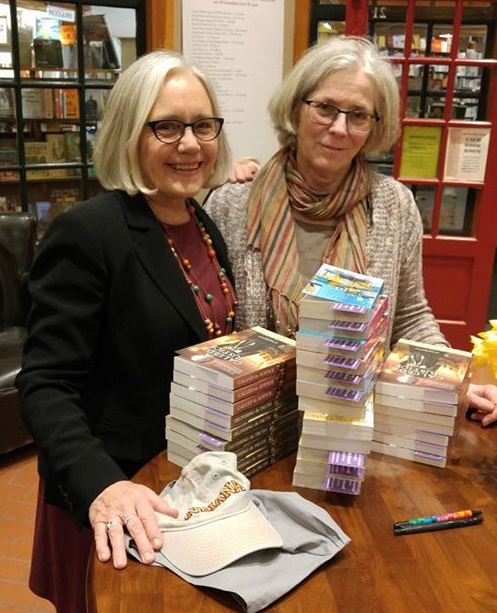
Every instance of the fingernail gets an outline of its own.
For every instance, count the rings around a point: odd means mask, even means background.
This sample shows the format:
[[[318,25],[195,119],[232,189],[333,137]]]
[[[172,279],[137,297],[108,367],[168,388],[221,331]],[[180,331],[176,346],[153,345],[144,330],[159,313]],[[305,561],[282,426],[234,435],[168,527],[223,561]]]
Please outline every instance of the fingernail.
[[[153,540],[153,545],[154,549],[158,550],[159,549],[162,547],[162,543],[160,539],[156,538],[154,539]]]
[[[143,557],[144,562],[146,563],[150,563],[154,561],[155,557],[151,552],[146,552]]]

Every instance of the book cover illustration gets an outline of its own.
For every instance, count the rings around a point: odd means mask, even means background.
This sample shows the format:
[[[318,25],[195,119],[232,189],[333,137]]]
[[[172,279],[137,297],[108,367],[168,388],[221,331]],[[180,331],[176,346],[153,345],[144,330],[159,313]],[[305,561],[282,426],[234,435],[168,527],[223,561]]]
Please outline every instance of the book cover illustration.
[[[13,93],[11,88],[5,88],[1,87],[0,90],[0,116],[5,117],[9,117],[14,115]]]
[[[25,153],[26,165],[36,165],[47,164],[49,160],[48,157],[48,144],[44,141],[37,142],[35,141],[30,141],[25,143]],[[47,178],[49,175],[49,170],[44,168],[45,169],[27,170],[26,174],[27,180],[34,180],[42,178]]]
[[[418,397],[422,397],[423,387],[432,390],[447,398],[447,401],[457,402],[461,388],[465,382],[471,358],[471,353],[450,348],[411,341],[407,339],[400,339],[393,348],[386,359],[378,379],[377,391],[386,394],[394,391],[400,395]],[[416,392],[416,388],[422,388],[420,392]]]
[[[303,293],[326,300],[344,303],[349,305],[363,307],[371,309],[374,305],[383,288],[384,283],[382,279],[346,270],[327,264],[322,264],[304,288]]]
[[[8,181],[12,181],[19,180],[19,174],[18,170],[12,170],[8,168],[12,166],[16,166],[19,164],[18,157],[18,152],[16,148],[10,147],[5,147],[0,149],[0,167],[4,167],[0,172],[0,180]]]
[[[267,369],[274,367],[275,374],[288,362],[295,363],[295,341],[269,331],[261,327],[254,327],[200,343],[178,351],[178,360],[175,359],[175,364],[182,362],[184,367],[190,364],[190,374],[204,372],[211,382],[233,389],[246,385],[261,378],[269,376]]]
[[[59,164],[68,162],[65,137],[63,133],[56,134],[47,134],[45,138],[48,145],[48,161],[53,164]],[[49,171],[49,176],[55,178],[60,178],[70,176],[70,170],[66,168],[51,168]]]

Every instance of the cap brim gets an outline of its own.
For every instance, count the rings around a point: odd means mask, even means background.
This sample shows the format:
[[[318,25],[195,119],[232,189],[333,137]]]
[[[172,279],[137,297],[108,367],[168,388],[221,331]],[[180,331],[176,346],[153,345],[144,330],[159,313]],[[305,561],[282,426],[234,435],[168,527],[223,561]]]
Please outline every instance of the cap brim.
[[[241,512],[202,524],[194,524],[190,527],[181,526],[178,530],[170,526],[163,532],[164,544],[161,551],[169,561],[181,571],[193,576],[202,576],[212,573],[253,552],[270,548],[282,548],[283,540],[276,530],[254,504],[251,500],[246,509]]]

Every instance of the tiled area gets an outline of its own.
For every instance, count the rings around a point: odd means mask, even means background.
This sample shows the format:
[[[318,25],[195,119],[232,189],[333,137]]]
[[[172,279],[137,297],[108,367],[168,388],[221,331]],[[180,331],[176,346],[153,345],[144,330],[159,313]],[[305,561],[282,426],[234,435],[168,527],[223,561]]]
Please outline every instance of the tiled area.
[[[0,613],[54,613],[55,609],[50,603],[33,595],[27,585],[28,579],[38,480],[37,478],[35,452],[31,447],[0,457]]]

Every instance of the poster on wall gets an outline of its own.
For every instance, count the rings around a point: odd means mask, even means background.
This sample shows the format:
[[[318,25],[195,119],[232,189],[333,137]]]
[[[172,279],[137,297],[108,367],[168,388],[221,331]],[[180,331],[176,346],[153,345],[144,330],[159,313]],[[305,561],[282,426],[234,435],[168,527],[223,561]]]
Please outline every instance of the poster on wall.
[[[444,180],[449,180],[469,182],[484,182],[490,136],[490,128],[477,128],[469,127],[467,128],[449,128],[448,135],[444,175]]]
[[[429,179],[436,179],[441,137],[441,128],[428,126],[406,126],[403,131],[402,150],[400,172],[400,177],[411,177]]]
[[[264,164],[279,147],[267,113],[268,102],[276,87],[281,81],[283,73],[284,0],[182,0],[183,52],[187,59],[195,64],[210,77],[216,89],[231,149],[235,159],[246,156],[254,156]]]

